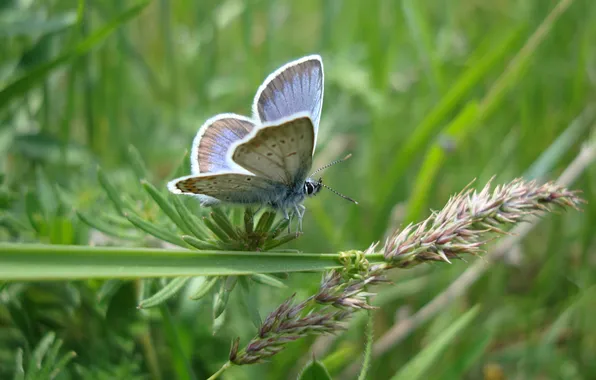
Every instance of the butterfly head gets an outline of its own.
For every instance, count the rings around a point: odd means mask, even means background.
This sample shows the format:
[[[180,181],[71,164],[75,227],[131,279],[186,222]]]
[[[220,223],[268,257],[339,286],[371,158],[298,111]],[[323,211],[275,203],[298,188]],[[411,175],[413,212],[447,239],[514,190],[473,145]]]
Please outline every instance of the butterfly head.
[[[320,191],[323,186],[322,182],[322,178],[317,179],[319,180],[314,180],[310,178],[307,178],[304,184],[304,192],[306,196],[313,196],[315,195]]]

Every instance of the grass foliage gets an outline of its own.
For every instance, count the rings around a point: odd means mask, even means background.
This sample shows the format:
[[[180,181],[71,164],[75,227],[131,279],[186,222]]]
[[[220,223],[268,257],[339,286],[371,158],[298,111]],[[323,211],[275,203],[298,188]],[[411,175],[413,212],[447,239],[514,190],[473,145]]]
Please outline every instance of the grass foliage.
[[[244,347],[249,341],[265,344],[254,335],[273,309],[295,323],[301,322],[284,299],[306,300],[320,290],[321,271],[340,267],[336,252],[367,249],[375,241],[384,241],[396,228],[425,219],[475,178],[479,188],[489,181],[506,184],[515,178],[555,180],[593,138],[596,119],[596,3],[592,1],[357,0],[91,1],[6,1],[0,6],[0,379],[125,379],[205,379],[223,367],[222,379],[356,378],[361,368],[351,369],[356,358],[365,359],[368,378],[545,378],[588,379],[596,377],[593,355],[596,330],[589,316],[596,314],[595,225],[596,165],[581,167],[571,188],[582,190],[583,210],[551,214],[454,300],[382,352],[369,344],[422,308],[471,265],[461,260],[388,272],[392,284],[376,285],[371,320],[360,310],[335,338],[311,336],[276,348]],[[248,114],[256,88],[270,72],[288,60],[319,52],[325,61],[325,98],[314,167],[352,153],[353,159],[325,171],[325,183],[359,201],[353,205],[326,191],[307,201],[303,235],[287,234],[287,224],[271,213],[238,210],[201,210],[193,199],[171,196],[164,187],[169,179],[189,173],[188,157],[191,141],[203,121],[220,112]],[[229,365],[230,344],[240,337],[240,354],[256,351],[277,354],[261,365]],[[341,288],[340,302],[349,302],[349,288]],[[245,253],[256,249],[288,252]],[[378,253],[370,261],[383,262]]]

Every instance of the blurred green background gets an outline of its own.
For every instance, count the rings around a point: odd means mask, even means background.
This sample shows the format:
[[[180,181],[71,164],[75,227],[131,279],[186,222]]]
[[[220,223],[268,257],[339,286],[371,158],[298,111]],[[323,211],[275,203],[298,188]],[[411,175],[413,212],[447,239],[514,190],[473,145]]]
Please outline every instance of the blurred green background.
[[[136,196],[140,187],[131,170],[129,145],[138,149],[158,189],[172,178],[201,123],[217,113],[230,112],[248,115],[255,90],[269,73],[286,62],[314,52],[322,55],[325,66],[325,97],[314,167],[352,153],[353,158],[324,172],[325,183],[359,201],[357,207],[326,191],[306,202],[304,236],[286,246],[306,252],[334,252],[368,247],[402,224],[422,219],[475,178],[481,187],[494,175],[496,184],[519,178],[555,179],[573,159],[594,130],[596,67],[596,4],[592,1],[503,0],[489,1],[472,0],[186,1],[151,0],[145,8],[132,1],[100,0],[86,2],[5,0],[0,3],[0,238],[5,241],[69,244],[156,245],[136,231],[130,240],[113,241],[91,229],[77,217],[74,208],[95,217],[110,207],[95,175],[98,163],[150,220],[160,218]],[[590,317],[596,313],[594,234],[596,207],[588,202],[582,211],[550,215],[502,262],[492,267],[468,292],[390,351],[373,360],[370,379],[390,378],[473,304],[481,304],[481,313],[431,366],[432,378],[501,378],[596,379],[596,329]],[[189,378],[206,378],[226,361],[231,339],[239,335],[245,343],[255,332],[237,291],[231,297],[225,322],[214,335],[209,301],[189,301],[189,289],[154,312],[135,309],[143,282],[135,281],[106,286],[101,280],[64,283],[0,283],[0,378],[13,378],[18,349],[23,350],[25,363],[49,331],[64,341],[59,352],[76,351],[76,356],[59,378]],[[392,274],[394,283],[377,290],[387,296],[374,318],[377,338],[398,321],[421,308],[468,267],[466,262],[426,265]],[[282,379],[295,377],[316,338],[293,343],[266,364],[230,369],[224,379]],[[336,377],[363,352],[364,328],[359,319],[319,357]],[[320,274],[293,274],[287,281],[287,290],[260,286],[255,293],[263,316],[295,291],[303,299],[316,291]],[[596,190],[596,170],[592,164],[574,185],[590,201]],[[191,170],[185,160],[182,175]]]

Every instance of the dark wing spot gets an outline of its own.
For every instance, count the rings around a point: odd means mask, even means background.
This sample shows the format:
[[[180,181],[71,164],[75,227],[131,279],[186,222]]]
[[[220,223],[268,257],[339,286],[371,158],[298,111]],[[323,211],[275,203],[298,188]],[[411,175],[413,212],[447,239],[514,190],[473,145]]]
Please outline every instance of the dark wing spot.
[[[300,137],[301,140],[305,139],[304,138],[304,134],[301,134]]]
[[[274,148],[278,145],[275,144],[272,144],[271,147]]]
[[[272,152],[268,152],[267,155],[267,156],[271,156],[274,154]]]
[[[281,142],[279,143],[285,144],[285,140],[283,139],[279,141]]]
[[[291,153],[290,153],[286,156],[289,157],[297,154],[297,152],[293,152]]]
[[[248,178],[247,176],[246,181],[250,181],[253,179],[249,177]]]
[[[293,137],[289,140],[292,142],[296,141],[295,140]]]

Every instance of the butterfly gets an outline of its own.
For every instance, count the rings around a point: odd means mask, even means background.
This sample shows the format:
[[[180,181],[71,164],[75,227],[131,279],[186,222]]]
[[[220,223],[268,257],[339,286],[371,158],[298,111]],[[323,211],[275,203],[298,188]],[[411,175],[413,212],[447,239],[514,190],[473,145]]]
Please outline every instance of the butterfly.
[[[220,203],[242,205],[264,205],[282,212],[287,220],[294,214],[298,217],[300,232],[302,228],[302,221],[306,208],[302,203],[306,197],[314,196],[324,187],[355,203],[352,199],[338,193],[322,183],[322,179],[315,180],[311,177],[320,170],[346,159],[338,160],[329,164],[309,175],[316,143],[323,102],[324,84],[323,62],[319,55],[310,55],[286,64],[270,74],[259,88],[254,99],[252,118],[230,113],[221,114],[211,118],[202,125],[193,141],[190,158],[192,175],[174,179],[168,183],[168,190],[175,194],[196,195],[202,206],[212,206]]]

